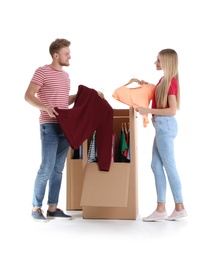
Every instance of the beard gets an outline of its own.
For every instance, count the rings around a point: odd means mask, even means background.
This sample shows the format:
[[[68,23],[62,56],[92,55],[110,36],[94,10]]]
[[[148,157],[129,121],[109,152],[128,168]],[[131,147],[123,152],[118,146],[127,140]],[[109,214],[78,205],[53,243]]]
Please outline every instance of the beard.
[[[69,61],[61,61],[60,59],[59,64],[61,66],[69,66],[69,64],[70,66]]]

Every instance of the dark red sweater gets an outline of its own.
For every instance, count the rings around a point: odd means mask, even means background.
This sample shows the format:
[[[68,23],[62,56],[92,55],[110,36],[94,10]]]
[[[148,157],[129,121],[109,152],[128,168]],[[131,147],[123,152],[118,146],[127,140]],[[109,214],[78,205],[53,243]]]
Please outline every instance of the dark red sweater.
[[[105,171],[109,171],[110,167],[111,159],[112,142],[113,122],[113,109],[106,100],[101,98],[96,90],[87,87],[82,85],[78,85],[78,90],[73,108],[69,109],[60,109],[56,107],[55,109],[58,113],[57,118],[60,125],[65,135],[68,140],[70,145],[73,149],[77,149],[86,139],[91,137],[96,129],[96,145],[97,149],[98,161],[99,170]]]

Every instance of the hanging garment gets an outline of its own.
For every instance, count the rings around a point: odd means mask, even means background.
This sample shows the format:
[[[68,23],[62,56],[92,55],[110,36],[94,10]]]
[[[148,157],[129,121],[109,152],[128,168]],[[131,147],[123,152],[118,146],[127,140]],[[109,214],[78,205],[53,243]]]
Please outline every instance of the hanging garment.
[[[97,158],[96,143],[96,131],[95,131],[90,142],[88,152],[88,156],[87,161],[90,162],[97,162]]]
[[[126,157],[129,162],[130,160],[130,130],[128,130],[128,144],[127,157]]]
[[[128,148],[128,147],[125,134],[124,129],[121,129],[121,131],[119,143],[119,148],[120,162],[126,162],[127,160],[127,159],[124,154],[124,153]]]
[[[98,161],[97,156],[96,139],[96,133],[95,131],[90,142],[88,152],[88,156],[87,161],[90,162],[96,162]],[[114,162],[115,161],[114,158],[115,145],[116,139],[116,135],[113,131],[112,136],[112,143],[111,158],[111,162]]]
[[[124,157],[128,158],[127,157],[129,146],[129,137],[128,130],[126,124],[127,123],[124,123],[124,127],[123,128],[125,133],[125,137],[128,148],[128,149],[125,150],[123,154],[124,156]]]
[[[64,133],[68,140],[70,145],[73,149],[77,149],[86,139],[93,135],[94,131],[96,131],[96,142],[98,158],[98,162],[99,170],[104,171],[109,171],[110,167],[111,159],[112,142],[113,124],[113,109],[105,99],[101,98],[96,90],[87,87],[79,84],[75,102],[73,107],[69,109],[60,109],[56,107],[54,108],[58,113],[57,118],[60,125]]]
[[[111,162],[115,162],[115,151],[116,153],[115,149],[116,139],[116,134],[114,131],[112,134],[112,145],[111,158]]]
[[[82,159],[82,155],[83,149],[82,145],[80,145],[79,148],[74,150],[73,154],[73,158],[71,159]]]
[[[126,86],[125,85],[120,87],[115,90],[112,96],[117,100],[123,103],[133,107],[135,108],[140,107],[149,107],[149,105],[153,97],[153,94],[155,89],[155,85],[151,84],[144,84],[137,87],[130,88]],[[144,115],[142,116],[143,120],[143,126],[146,127],[149,122],[148,117],[148,115]]]

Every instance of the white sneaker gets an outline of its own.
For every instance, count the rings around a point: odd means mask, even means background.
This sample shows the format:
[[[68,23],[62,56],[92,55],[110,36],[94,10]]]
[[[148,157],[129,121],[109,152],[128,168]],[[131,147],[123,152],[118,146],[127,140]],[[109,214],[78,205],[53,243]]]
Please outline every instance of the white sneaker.
[[[187,213],[185,209],[184,209],[180,211],[178,211],[174,210],[172,214],[165,219],[171,221],[176,220],[187,216]]]
[[[142,220],[146,222],[153,222],[163,220],[165,220],[167,216],[167,212],[164,212],[160,213],[156,211],[155,210],[152,214],[147,217],[144,217]]]

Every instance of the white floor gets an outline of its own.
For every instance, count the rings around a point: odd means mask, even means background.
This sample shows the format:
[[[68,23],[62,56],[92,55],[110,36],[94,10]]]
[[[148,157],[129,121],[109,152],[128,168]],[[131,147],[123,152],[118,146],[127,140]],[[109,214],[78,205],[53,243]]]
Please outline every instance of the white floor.
[[[39,223],[32,220],[30,214],[30,207],[20,207],[14,211],[12,205],[7,208],[2,208],[1,213],[6,215],[2,218],[1,225],[1,254],[5,256],[1,259],[27,259],[88,259],[93,260],[102,259],[138,259],[158,259],[163,260],[168,259],[172,260],[181,259],[192,259],[211,260],[210,242],[211,222],[208,215],[205,220],[205,215],[195,214],[190,204],[189,209],[189,217],[176,221],[166,221],[150,223],[143,222],[139,214],[136,220],[114,220],[82,219],[82,211],[66,211],[73,216],[73,220],[52,220],[46,223]],[[11,214],[6,217],[9,212]]]

